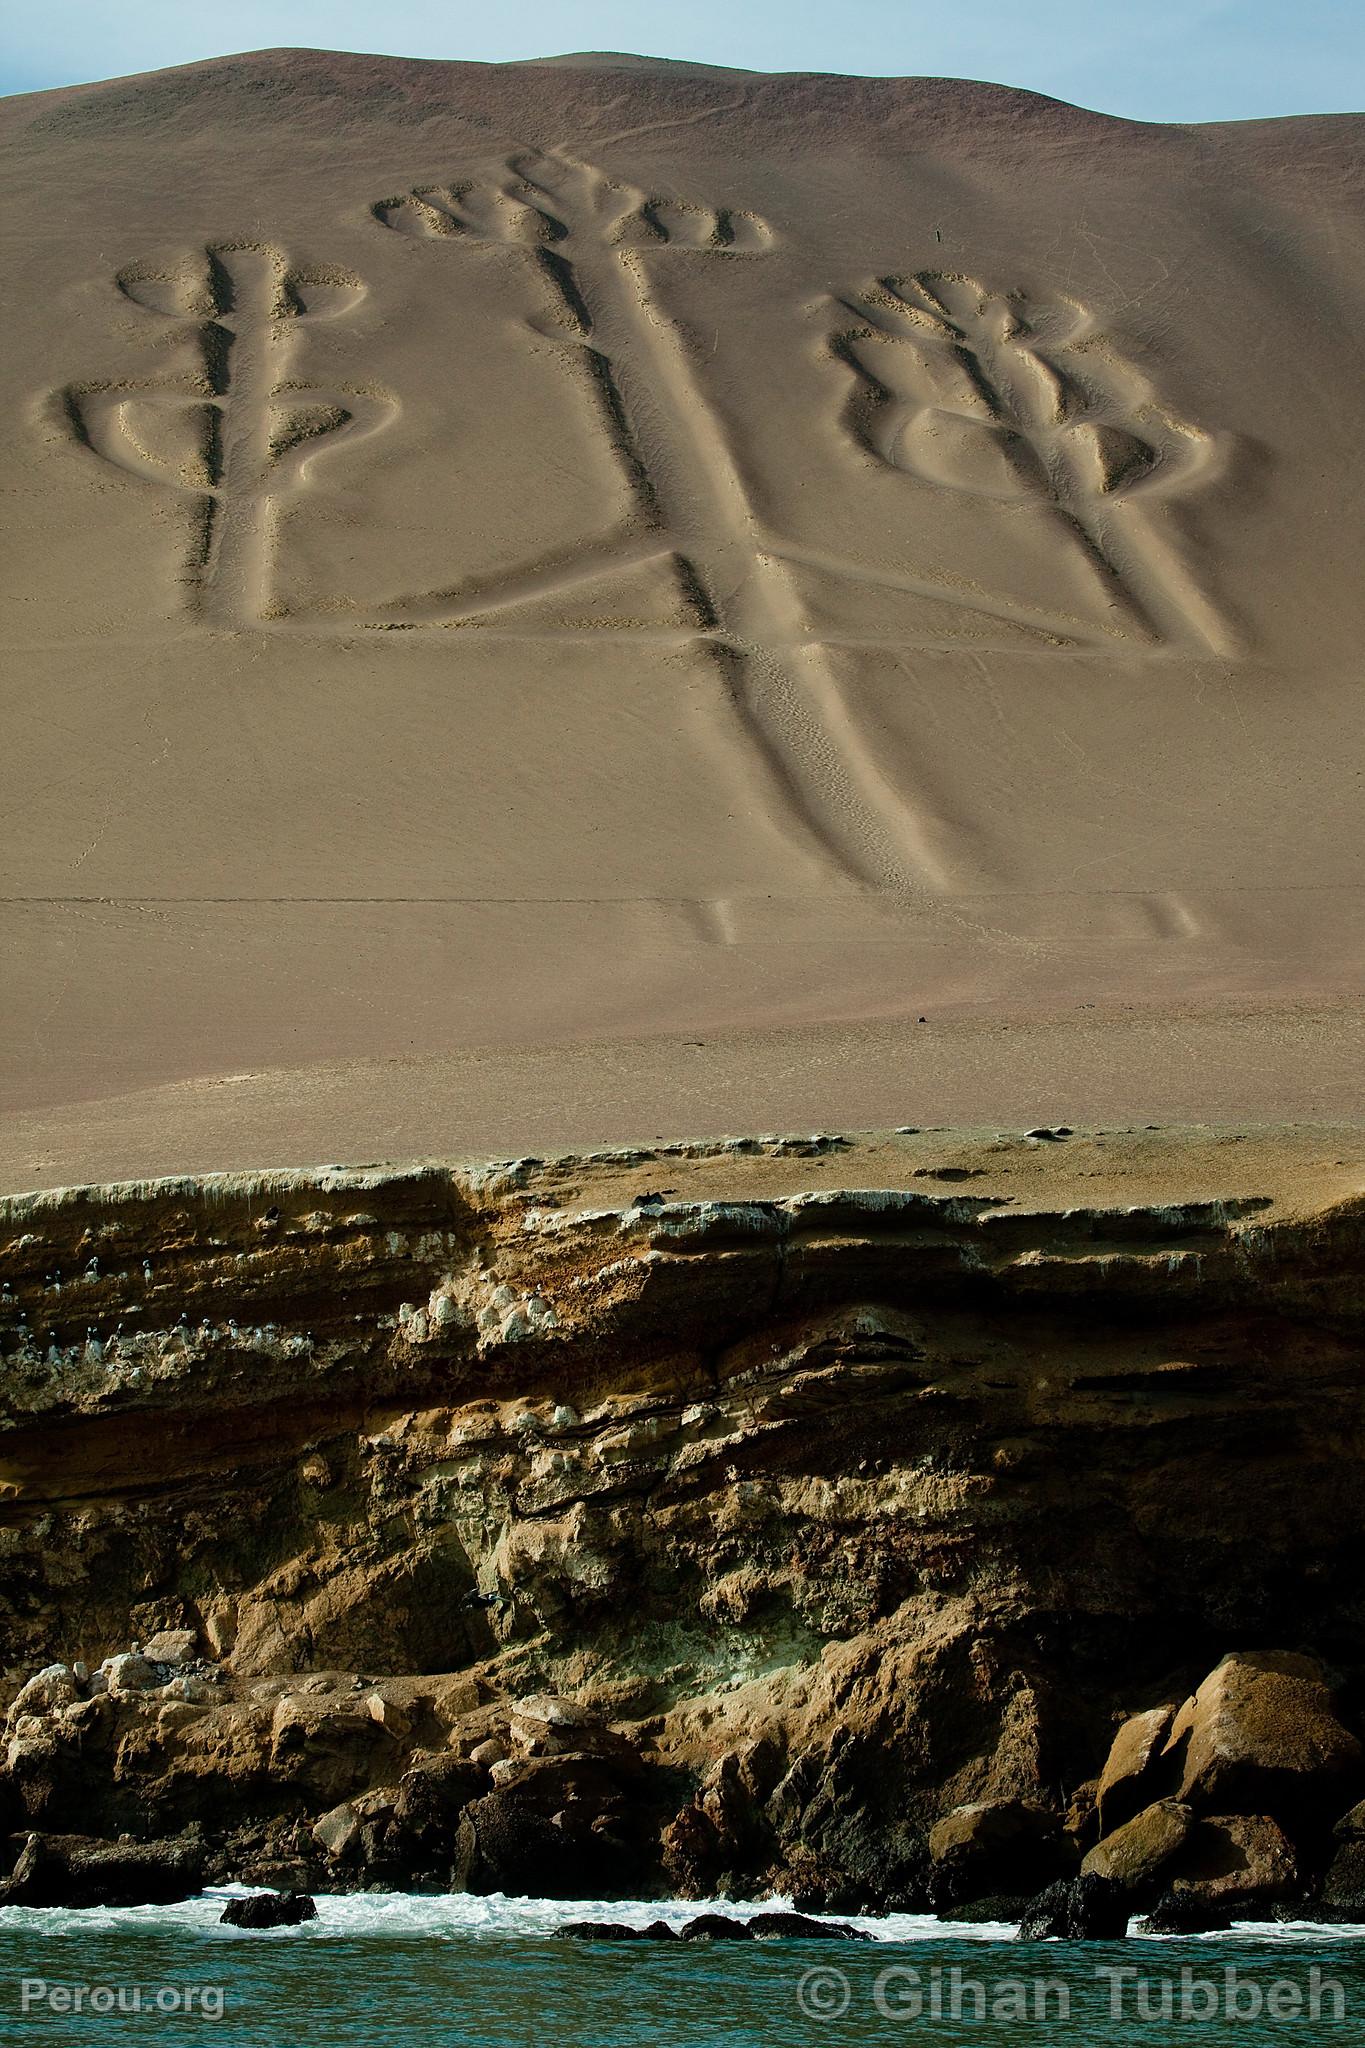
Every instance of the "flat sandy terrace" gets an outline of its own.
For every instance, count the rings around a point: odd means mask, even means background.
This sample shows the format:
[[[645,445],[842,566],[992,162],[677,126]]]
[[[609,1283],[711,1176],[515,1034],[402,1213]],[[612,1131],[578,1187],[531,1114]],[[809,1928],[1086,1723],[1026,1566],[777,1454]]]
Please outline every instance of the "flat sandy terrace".
[[[954,1163],[955,1132],[973,1131],[982,1143],[1044,1123],[1110,1131],[1102,1164],[1108,1172],[1120,1130],[1155,1159],[1202,1163],[1188,1189],[1183,1178],[1170,1199],[1225,1195],[1223,1136],[1234,1133],[1268,1159],[1358,1151],[1365,1126],[1358,1085],[1365,1035],[1358,1009],[1331,1012],[1068,1020],[1048,1025],[1000,1022],[961,1027],[887,1025],[819,1032],[478,1052],[438,1059],[336,1064],[207,1078],[7,1116],[0,1125],[0,1193],[159,1176],[297,1167],[552,1154],[767,1131],[851,1131],[919,1124],[925,1136],[898,1142],[893,1156]],[[1080,1155],[1072,1144],[1023,1147],[1033,1173],[1066,1174]],[[810,1185],[847,1185],[845,1154],[813,1166],[823,1177]],[[1272,1100],[1294,1124],[1273,1128],[1262,1106]],[[1202,1161],[1217,1169],[1205,1187]]]
[[[14,201],[0,226],[10,325],[0,389],[1,717],[0,1183],[10,1188],[161,1172],[537,1151],[761,1128],[1308,1121],[1355,1116],[1361,1070],[1364,415],[1354,400],[1365,278],[1360,118],[1162,128],[1111,120],[1021,93],[943,81],[770,78],[626,61],[487,68],[282,51],[5,103],[0,140]]]

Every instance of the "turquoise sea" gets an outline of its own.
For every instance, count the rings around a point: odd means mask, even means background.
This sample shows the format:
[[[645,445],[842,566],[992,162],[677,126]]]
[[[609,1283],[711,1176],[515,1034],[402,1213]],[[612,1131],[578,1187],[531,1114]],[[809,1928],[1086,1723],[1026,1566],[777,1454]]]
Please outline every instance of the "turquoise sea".
[[[1201,2041],[1245,2048],[1295,2041],[1355,2048],[1365,2041],[1365,1930],[1246,1923],[1216,1938],[1130,1940],[1114,1945],[1017,1944],[1005,1925],[954,1929],[920,1915],[861,1921],[874,1942],[578,1945],[551,1934],[564,1918],[666,1919],[679,1926],[699,1907],[385,1895],[320,1898],[317,1923],[251,1936],[218,1925],[225,1892],[171,1907],[82,1912],[0,1911],[0,2043],[45,2048],[121,2048],[124,2043],[211,2044],[223,2048],[713,2048],[787,2048],[787,2044],[933,2043],[938,2048],[1033,2042],[1044,2048],[1155,2048]],[[729,1903],[706,1909],[741,1914],[754,1909]]]

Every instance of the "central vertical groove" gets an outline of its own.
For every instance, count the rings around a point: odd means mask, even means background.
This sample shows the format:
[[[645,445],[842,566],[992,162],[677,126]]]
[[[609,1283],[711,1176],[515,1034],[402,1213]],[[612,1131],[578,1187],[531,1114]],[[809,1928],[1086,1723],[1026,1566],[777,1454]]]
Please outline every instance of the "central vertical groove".
[[[208,622],[233,631],[258,623],[267,606],[274,513],[269,494],[272,405],[289,347],[285,324],[278,316],[278,284],[274,262],[265,250],[233,250],[216,259],[228,290],[228,303],[218,322],[228,333],[224,387],[219,403],[218,459],[208,538],[200,581],[200,611]]]
[[[947,890],[953,879],[936,845],[935,821],[919,815],[886,782],[856,732],[826,650],[808,640],[798,590],[785,565],[762,550],[742,476],[693,374],[674,328],[650,297],[642,263],[628,251],[590,249],[578,258],[580,303],[591,321],[591,341],[607,362],[635,453],[651,481],[661,519],[689,561],[723,641],[734,651],[737,706],[774,782],[827,862],[864,888]]]

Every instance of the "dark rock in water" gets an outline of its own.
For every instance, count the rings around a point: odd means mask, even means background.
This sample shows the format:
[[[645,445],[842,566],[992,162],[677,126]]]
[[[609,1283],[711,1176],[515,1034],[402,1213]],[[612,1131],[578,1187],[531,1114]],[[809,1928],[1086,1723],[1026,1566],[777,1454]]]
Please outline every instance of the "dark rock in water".
[[[318,1918],[315,1901],[309,1896],[288,1891],[280,1893],[261,1893],[228,1901],[220,1918],[220,1923],[254,1931],[298,1924]]]
[[[195,1836],[145,1844],[122,1843],[75,1835],[47,1836],[34,1833],[29,1836],[8,1880],[0,1888],[0,1905],[79,1909],[173,1903],[195,1896],[203,1886],[204,1846]]]
[[[932,1907],[928,1851],[923,1832],[906,1823],[888,1823],[882,1809],[880,1790],[870,1766],[842,1762],[839,1772],[823,1774],[813,1759],[801,1761],[789,1774],[780,1797],[792,1796],[792,1811],[800,1816],[801,1846],[799,1857],[779,1874],[781,1890],[800,1912],[845,1914],[929,1911]],[[1030,1897],[1038,1884],[1030,1883],[1022,1888]]]
[[[641,1930],[622,1923],[606,1922],[572,1922],[559,1925],[554,1931],[557,1937],[586,1941],[634,1941],[652,1938],[650,1930]]]
[[[1308,1922],[1318,1924],[1350,1926],[1365,1924],[1365,1897],[1345,1904],[1331,1904],[1320,1900],[1306,1901],[1293,1905],[1281,1902],[1271,1908],[1267,1917],[1282,1923]]]
[[[1365,1919],[1365,1843],[1348,1837],[1342,1838],[1327,1870],[1322,1889],[1321,1898],[1324,1905],[1357,1913]]]
[[[680,1931],[680,1938],[684,1940],[702,1941],[719,1940],[747,1940],[751,1938],[750,1928],[747,1923],[718,1914],[701,1914],[686,1924]]]
[[[689,1940],[779,1940],[804,1939],[871,1940],[863,1930],[826,1922],[796,1912],[775,1911],[753,1915],[747,1922],[717,1914],[701,1914],[685,1925],[679,1934],[667,1923],[658,1919],[642,1929],[612,1922],[569,1922],[555,1929],[557,1936],[588,1941]]]
[[[464,1811],[457,1835],[452,1889],[485,1895],[492,1892],[572,1898],[616,1888],[605,1882],[593,1841],[578,1842],[572,1833],[555,1828],[553,1821],[510,1792],[497,1791],[471,1803]]]
[[[466,1759],[423,1752],[401,1779],[385,1846],[402,1870],[448,1871],[455,1858],[457,1833],[463,1811],[486,1790],[486,1774]]]
[[[870,1936],[861,1929],[827,1922],[799,1913],[787,1911],[773,1911],[754,1915],[747,1924],[749,1937],[760,1940],[794,1940],[811,1939],[870,1940]]]
[[[1139,1923],[1139,1931],[1145,1934],[1166,1935],[1191,1935],[1224,1931],[1231,1926],[1231,1918],[1218,1907],[1187,1892],[1166,1892],[1147,1917]]]
[[[974,1925],[997,1923],[1020,1923],[1028,1910],[1034,1895],[1005,1894],[989,1896],[946,1908],[936,1916],[948,1925],[955,1923]]]
[[[1085,1874],[1050,1885],[1032,1901],[1018,1929],[1018,1940],[1116,1940],[1126,1937],[1129,1914],[1129,1896],[1123,1887],[1103,1877]]]

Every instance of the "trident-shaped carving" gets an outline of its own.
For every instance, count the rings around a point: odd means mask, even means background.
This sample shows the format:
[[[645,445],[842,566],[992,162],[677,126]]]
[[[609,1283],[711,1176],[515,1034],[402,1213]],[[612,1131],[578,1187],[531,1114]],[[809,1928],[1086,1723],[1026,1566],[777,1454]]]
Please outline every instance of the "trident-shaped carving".
[[[584,353],[605,421],[636,499],[633,532],[579,548],[572,568],[556,565],[556,588],[567,590],[575,579],[670,554],[695,633],[704,634],[721,666],[727,700],[737,712],[764,774],[769,814],[786,818],[794,840],[849,879],[894,887],[944,879],[926,836],[898,791],[892,791],[847,710],[827,652],[810,633],[793,571],[762,535],[743,474],[699,378],[692,350],[651,285],[653,253],[710,252],[719,260],[763,253],[774,240],[766,224],[749,212],[655,197],[556,151],[511,157],[503,174],[488,181],[421,187],[373,206],[375,219],[400,233],[453,247],[476,244],[523,248],[551,290],[549,311],[530,323],[540,335]],[[451,623],[496,612],[544,589],[544,563],[479,586],[469,582],[392,606],[390,623]]]
[[[754,575],[754,540],[743,482],[714,428],[677,329],[655,296],[643,257],[649,251],[685,249],[738,255],[762,253],[772,241],[769,229],[751,213],[654,197],[560,153],[527,152],[511,158],[501,179],[418,189],[372,208],[381,223],[411,237],[452,243],[524,248],[551,294],[548,310],[527,322],[540,336],[581,353],[637,501],[637,534],[608,545],[605,558],[624,567],[674,546],[685,552],[685,579],[715,624],[723,593]],[[518,601],[523,580],[516,574],[489,589],[456,589],[442,595],[450,617],[467,615],[462,599],[475,600],[481,612]],[[578,562],[584,576],[601,574],[604,551],[593,547]],[[434,617],[429,601],[420,615]]]
[[[194,609],[207,623],[226,628],[248,627],[269,616],[273,530],[280,498],[301,484],[314,457],[383,426],[394,410],[392,400],[370,389],[313,387],[288,376],[300,328],[350,311],[364,295],[359,279],[333,272],[292,270],[276,249],[243,243],[217,245],[173,268],[130,267],[115,280],[126,299],[166,321],[192,324],[186,338],[197,347],[200,369],[178,378],[69,386],[63,396],[73,426],[89,448],[112,463],[200,500],[201,517],[187,572]]]

